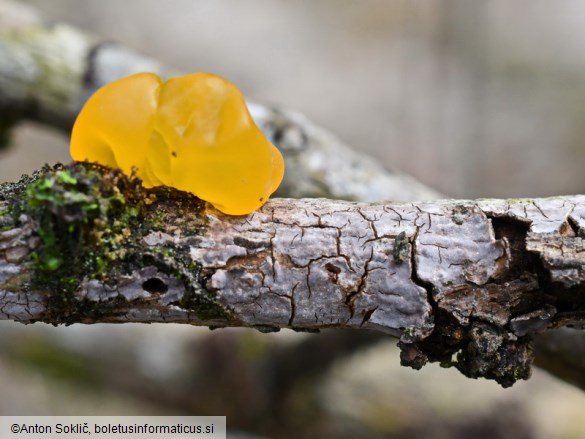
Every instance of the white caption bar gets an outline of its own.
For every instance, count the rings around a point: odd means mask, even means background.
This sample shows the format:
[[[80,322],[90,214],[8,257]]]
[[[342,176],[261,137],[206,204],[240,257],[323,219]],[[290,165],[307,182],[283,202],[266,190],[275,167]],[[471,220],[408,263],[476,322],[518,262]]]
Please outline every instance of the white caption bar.
[[[182,417],[160,416],[18,416],[0,416],[0,439],[55,438],[69,439],[80,438],[113,438],[122,439],[133,438],[156,439],[190,438],[207,439],[226,439],[226,416],[196,416]]]

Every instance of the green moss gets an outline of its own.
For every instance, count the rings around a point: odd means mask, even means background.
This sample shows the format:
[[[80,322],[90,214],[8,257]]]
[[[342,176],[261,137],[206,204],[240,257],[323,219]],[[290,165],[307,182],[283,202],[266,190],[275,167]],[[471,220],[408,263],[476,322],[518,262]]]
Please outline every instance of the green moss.
[[[38,227],[36,231],[42,242],[42,247],[31,255],[36,267],[34,283],[40,288],[51,292],[51,309],[56,317],[64,319],[66,323],[79,319],[77,305],[71,296],[87,273],[95,277],[104,277],[110,272],[112,263],[125,256],[127,249],[125,245],[130,239],[130,230],[137,229],[143,208],[140,183],[127,178],[117,171],[107,170],[97,166],[78,164],[65,168],[60,166],[50,169],[27,186],[24,213],[35,219]]]
[[[143,189],[139,180],[128,178],[119,171],[82,163],[65,166],[47,167],[32,177],[24,177],[19,182],[0,185],[0,224],[12,229],[24,215],[32,221],[41,243],[31,255],[30,263],[34,268],[29,285],[49,295],[48,313],[42,319],[54,323],[69,323],[88,321],[103,315],[111,315],[124,299],[119,297],[107,302],[95,302],[77,298],[74,293],[79,290],[84,279],[92,277],[105,284],[111,284],[120,276],[129,275],[147,266],[154,266],[161,272],[183,281],[187,292],[177,305],[193,311],[200,319],[232,320],[233,318],[217,300],[214,292],[206,289],[204,277],[190,256],[188,247],[181,248],[173,244],[145,247],[143,239],[146,234],[159,229],[167,233],[188,236],[200,234],[206,227],[205,215],[198,215],[205,203],[191,195],[169,188]]]

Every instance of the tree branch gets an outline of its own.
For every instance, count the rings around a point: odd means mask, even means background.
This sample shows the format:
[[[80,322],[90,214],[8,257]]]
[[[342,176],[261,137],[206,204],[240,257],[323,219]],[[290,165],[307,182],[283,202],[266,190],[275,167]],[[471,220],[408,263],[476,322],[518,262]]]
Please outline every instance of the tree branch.
[[[46,26],[34,9],[6,0],[0,0],[0,19],[3,29],[0,33],[0,96],[1,132],[23,117],[32,118],[67,131],[86,97],[98,87],[118,77],[142,70],[151,70],[164,75],[172,71],[159,62],[116,43],[102,41],[70,26],[61,24]],[[426,188],[403,174],[386,170],[364,155],[353,152],[333,136],[296,113],[251,104],[253,115],[266,134],[283,152],[287,161],[287,175],[278,195],[291,197],[320,196],[365,201],[384,199],[405,200],[438,198],[438,193]],[[583,372],[583,366],[571,361],[575,353],[572,347],[558,341],[565,333],[547,333],[537,337],[537,352],[555,352],[555,358],[563,358],[564,370],[574,367],[569,375],[577,376]],[[560,368],[551,366],[551,361],[539,361],[540,365],[558,375]],[[583,332],[577,332],[570,339],[583,338]]]
[[[118,172],[87,165],[76,165],[48,170],[42,175],[1,186],[0,281],[0,318],[26,322],[70,323],[121,322],[176,322],[214,327],[247,326],[270,332],[284,327],[308,332],[327,327],[373,329],[400,337],[404,363],[420,368],[427,360],[452,364],[469,376],[484,376],[510,386],[516,379],[528,377],[531,354],[529,336],[544,329],[584,322],[582,234],[585,215],[585,196],[527,200],[495,200],[365,204],[321,199],[305,200],[273,199],[258,211],[243,217],[226,216],[192,196],[165,188],[148,192]]]

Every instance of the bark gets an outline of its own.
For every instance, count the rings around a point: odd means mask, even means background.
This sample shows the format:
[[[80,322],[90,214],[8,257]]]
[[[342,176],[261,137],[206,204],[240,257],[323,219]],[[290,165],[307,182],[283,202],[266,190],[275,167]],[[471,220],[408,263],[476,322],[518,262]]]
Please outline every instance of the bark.
[[[454,200],[406,203],[362,203],[313,199],[274,199],[249,216],[226,216],[194,197],[165,188],[148,192],[117,172],[91,166],[75,165],[2,186],[0,210],[4,230],[0,235],[0,318],[28,323],[169,322],[219,327],[244,326],[272,332],[284,327],[307,332],[330,327],[378,330],[401,338],[402,362],[419,368],[428,360],[454,365],[470,377],[485,376],[507,386],[520,378],[528,378],[531,359],[530,335],[550,328],[583,324],[585,295],[583,288],[583,224],[585,220],[585,196],[522,200]]]

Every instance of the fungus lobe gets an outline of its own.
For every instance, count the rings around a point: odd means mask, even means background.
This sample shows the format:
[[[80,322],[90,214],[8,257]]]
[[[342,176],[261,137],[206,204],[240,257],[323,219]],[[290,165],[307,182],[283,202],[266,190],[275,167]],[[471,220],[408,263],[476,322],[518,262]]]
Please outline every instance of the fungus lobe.
[[[247,214],[259,208],[277,188],[283,178],[284,166],[282,155],[263,135],[252,119],[241,93],[232,83],[218,76],[206,73],[195,73],[163,81],[154,73],[138,73],[113,82],[96,91],[85,104],[73,126],[70,149],[73,160],[95,162],[106,166],[119,168],[130,176],[134,167],[145,188],[164,185],[189,192],[206,201],[222,212],[233,215]]]

